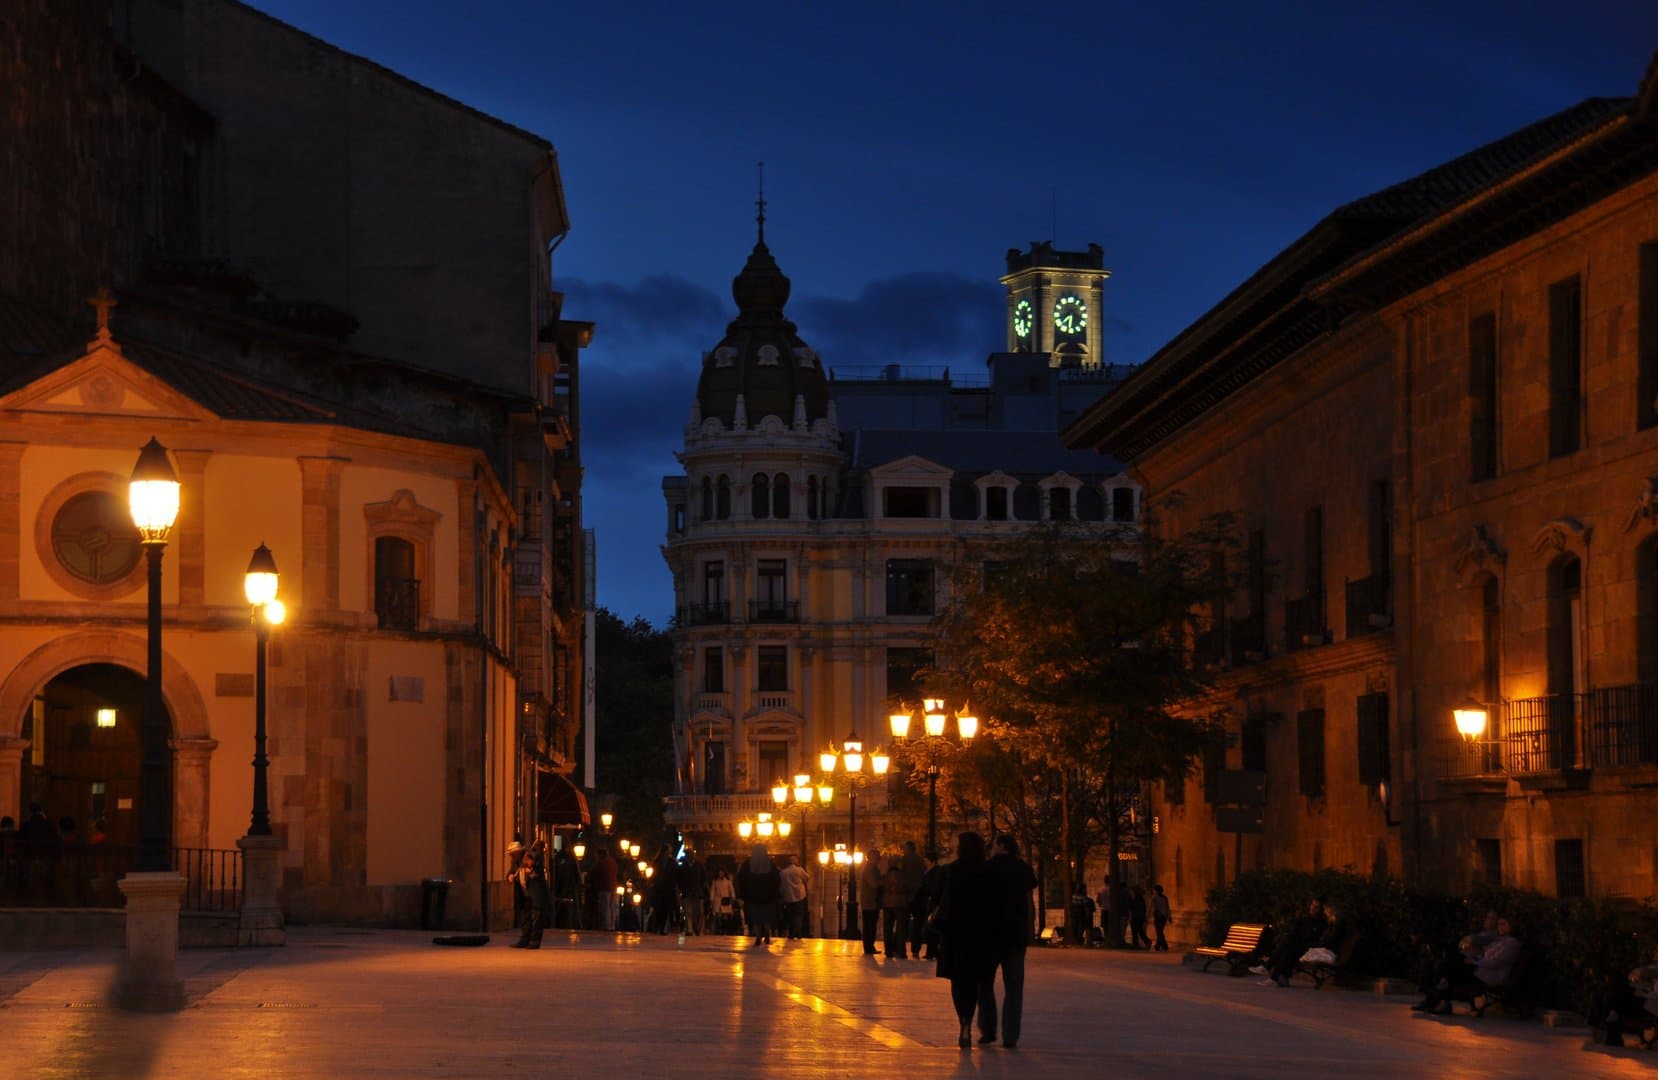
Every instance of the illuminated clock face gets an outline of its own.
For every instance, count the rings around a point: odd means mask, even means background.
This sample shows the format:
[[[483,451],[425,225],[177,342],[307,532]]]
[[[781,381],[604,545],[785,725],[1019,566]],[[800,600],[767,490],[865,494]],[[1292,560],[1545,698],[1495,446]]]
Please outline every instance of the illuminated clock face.
[[[1069,335],[1081,334],[1085,330],[1087,322],[1087,309],[1082,299],[1072,293],[1059,298],[1054,307],[1054,324],[1061,333]]]
[[[1014,310],[1013,326],[1016,337],[1023,339],[1030,335],[1033,319],[1033,309],[1029,299],[1020,299],[1017,303]]]

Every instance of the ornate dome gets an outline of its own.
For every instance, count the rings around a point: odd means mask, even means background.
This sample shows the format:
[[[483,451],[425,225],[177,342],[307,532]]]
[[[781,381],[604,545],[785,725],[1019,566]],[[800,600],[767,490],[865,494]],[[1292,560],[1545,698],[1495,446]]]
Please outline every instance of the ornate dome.
[[[816,353],[800,339],[794,324],[784,317],[783,309],[790,294],[790,281],[781,271],[765,243],[762,232],[741,273],[733,281],[732,292],[739,312],[719,344],[705,356],[697,391],[701,417],[717,417],[729,428],[737,426],[738,403],[742,400],[744,426],[756,426],[764,417],[775,415],[787,425],[795,424],[797,397],[803,403],[807,425],[828,415],[829,402],[827,382]]]

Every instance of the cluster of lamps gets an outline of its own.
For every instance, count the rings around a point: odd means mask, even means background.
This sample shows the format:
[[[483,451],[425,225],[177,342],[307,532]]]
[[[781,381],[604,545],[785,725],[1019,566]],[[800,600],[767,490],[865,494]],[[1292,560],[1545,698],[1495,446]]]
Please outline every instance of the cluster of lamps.
[[[948,728],[949,715],[943,698],[925,698],[922,705],[922,721],[925,740],[941,746],[949,737]],[[937,812],[937,782],[939,771],[935,753],[927,756],[928,798],[927,852],[932,855],[936,850]],[[958,711],[955,716],[956,726],[955,734],[962,746],[970,745],[978,733],[979,719],[968,711]],[[902,744],[909,739],[913,717],[908,711],[895,711],[889,717],[890,729],[895,740]]]
[[[738,833],[745,840],[757,835],[761,838],[771,838],[774,834],[785,839],[792,833],[792,824],[786,820],[774,821],[771,812],[759,812],[756,820],[745,819],[738,824]]]

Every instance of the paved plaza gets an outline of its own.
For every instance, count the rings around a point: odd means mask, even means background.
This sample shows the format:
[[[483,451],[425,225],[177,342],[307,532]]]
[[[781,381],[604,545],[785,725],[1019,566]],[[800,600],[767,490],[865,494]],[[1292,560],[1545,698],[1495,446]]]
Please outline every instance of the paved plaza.
[[[747,939],[550,934],[538,953],[511,949],[499,934],[486,948],[438,948],[415,932],[304,927],[279,950],[189,950],[180,956],[191,1005],[175,1016],[133,1016],[102,1004],[118,956],[108,950],[0,954],[0,1075],[11,1077],[540,1076],[605,1077],[1057,1077],[1420,1077],[1477,1078],[1654,1076],[1658,1055],[1587,1048],[1585,1035],[1507,1019],[1431,1019],[1407,1012],[1404,1001],[1345,991],[1284,990],[1181,968],[1174,955],[1031,950],[1024,1036],[1019,1048],[958,1051],[946,985],[922,962],[863,958],[856,943],[812,941],[745,949]]]

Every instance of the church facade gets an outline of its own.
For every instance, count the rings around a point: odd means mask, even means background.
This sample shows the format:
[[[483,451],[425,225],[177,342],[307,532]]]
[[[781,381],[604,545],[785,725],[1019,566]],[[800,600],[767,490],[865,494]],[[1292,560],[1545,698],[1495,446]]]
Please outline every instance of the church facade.
[[[798,773],[820,776],[819,753],[856,734],[867,749],[891,745],[888,718],[894,704],[920,704],[915,673],[932,665],[933,618],[948,604],[955,567],[971,552],[1009,540],[1035,523],[1054,520],[1138,522],[1138,487],[1109,462],[1062,447],[1056,431],[1121,376],[1097,363],[1103,278],[1099,249],[1072,254],[1041,245],[1010,254],[1009,351],[991,354],[981,375],[917,372],[897,362],[850,374],[827,366],[783,313],[790,287],[762,237],[732,285],[737,312],[724,338],[706,354],[679,461],[684,473],[665,477],[666,559],[673,573],[678,616],[674,629],[676,793],[667,800],[668,822],[709,850],[738,850],[738,822],[775,809],[770,790]],[[799,833],[773,848],[805,855],[853,841],[846,787],[830,805],[790,819]],[[896,833],[888,792],[897,775],[863,788],[858,800],[856,847],[873,853],[921,835]],[[1048,350],[1060,321],[1073,328],[1062,356]],[[812,895],[834,897],[833,885]]]
[[[13,214],[0,227],[0,815],[20,816],[31,803],[102,840],[110,860],[131,846],[139,810],[137,740],[145,667],[145,576],[124,493],[140,447],[153,436],[167,448],[181,482],[180,512],[163,559],[163,697],[171,728],[172,845],[233,856],[251,815],[255,640],[241,581],[256,546],[272,551],[289,617],[271,636],[268,705],[271,827],[280,845],[281,902],[290,919],[412,924],[425,878],[451,879],[447,924],[469,927],[511,911],[502,873],[508,843],[579,826],[585,537],[581,528],[578,357],[593,327],[562,317],[549,251],[569,225],[552,145],[229,0],[135,4],[114,24],[98,7],[28,1],[13,22],[31,54],[62,56],[61,65],[8,68],[6,138],[20,165],[0,179]],[[441,132],[439,143],[409,142],[409,131]],[[435,147],[467,146],[462,163]]]

